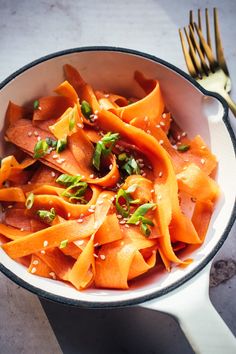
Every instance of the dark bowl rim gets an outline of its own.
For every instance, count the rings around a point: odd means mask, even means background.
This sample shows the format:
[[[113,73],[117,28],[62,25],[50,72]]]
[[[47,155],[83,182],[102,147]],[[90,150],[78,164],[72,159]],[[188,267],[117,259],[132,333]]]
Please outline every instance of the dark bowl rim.
[[[0,263],[0,271],[17,284],[42,298],[66,305],[77,306],[83,308],[109,308],[130,306],[140,304],[167,294],[184,284],[202,270],[212,259],[221,247],[226,239],[233,225],[236,218],[236,201],[227,225],[219,241],[203,261],[194,269],[191,272],[169,286],[163,289],[156,291],[154,291],[150,294],[132,298],[132,299],[107,302],[95,302],[71,299],[63,296],[56,295],[38,288],[30,284],[19,277]],[[233,130],[230,124],[228,116],[228,107],[226,102],[219,94],[208,91],[201,86],[190,76],[174,65],[153,55],[136,50],[126,48],[107,46],[89,46],[85,47],[80,47],[63,50],[44,56],[27,64],[13,73],[0,83],[0,90],[6,86],[7,84],[25,71],[39,64],[57,57],[75,53],[95,51],[119,52],[139,56],[153,61],[163,65],[177,73],[183,77],[202,92],[205,95],[215,97],[222,104],[224,111],[222,119],[228,131],[236,154],[236,141]]]

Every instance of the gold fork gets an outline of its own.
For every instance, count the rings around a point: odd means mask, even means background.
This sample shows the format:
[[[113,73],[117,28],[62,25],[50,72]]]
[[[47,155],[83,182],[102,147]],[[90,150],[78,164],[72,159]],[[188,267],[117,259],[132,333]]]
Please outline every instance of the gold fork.
[[[234,115],[236,118],[236,104],[229,95],[231,88],[231,82],[223,51],[219,28],[218,13],[216,8],[214,8],[214,27],[215,37],[216,59],[213,53],[210,34],[210,26],[209,22],[208,9],[205,9],[205,15],[207,39],[206,41],[203,35],[202,30],[201,11],[198,9],[198,25],[194,22],[192,9],[190,12],[190,23],[188,27],[184,27],[184,31],[189,48],[189,52],[185,44],[184,37],[180,28],[179,33],[183,52],[188,70],[191,76],[196,79],[201,86],[210,91],[217,92],[225,99]]]

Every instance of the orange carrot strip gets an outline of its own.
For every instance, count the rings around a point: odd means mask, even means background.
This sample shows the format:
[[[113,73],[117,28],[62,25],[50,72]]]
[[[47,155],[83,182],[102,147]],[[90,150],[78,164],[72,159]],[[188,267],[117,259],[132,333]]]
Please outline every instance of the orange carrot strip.
[[[75,103],[77,103],[78,99],[78,96],[75,90],[71,84],[66,80],[57,87],[54,91],[60,95],[68,98],[74,102]]]
[[[0,189],[0,201],[18,202],[24,202],[25,200],[25,196],[21,188],[15,187],[10,187],[8,188]]]
[[[17,123],[16,125],[13,125],[6,130],[6,135],[11,142],[18,146],[29,154],[33,156],[35,144],[37,143],[37,137],[34,133],[30,138],[28,135],[29,132],[37,132],[41,139],[45,139],[48,137],[53,137],[51,134],[39,129],[40,128],[35,129],[30,121],[21,119]],[[79,174],[81,172],[73,155],[68,148],[66,149],[59,154],[54,153],[48,154],[41,158],[40,161],[54,168],[59,171],[73,175]],[[56,156],[58,158],[53,158]]]
[[[89,242],[87,244],[85,248],[79,256],[77,260],[74,264],[68,275],[68,280],[78,289],[84,289],[89,286],[91,282],[93,279],[95,271],[94,256],[94,245],[93,243],[94,235],[92,235]]]
[[[4,220],[7,225],[20,229],[27,231],[30,231],[31,229],[31,217],[27,215],[26,210],[23,208],[19,209],[14,207],[15,208],[7,209],[5,215],[5,220]]]
[[[212,201],[216,200],[219,195],[219,188],[216,182],[204,173],[198,166],[194,164],[190,164],[187,168],[178,174],[177,173],[178,184],[180,189],[190,194],[191,196],[200,200],[212,200]]]
[[[105,220],[100,227],[96,233],[94,242],[99,244],[100,245],[108,243],[119,240],[123,238],[123,234],[122,234],[119,222],[115,213],[107,215]]]
[[[55,225],[26,236],[14,241],[12,241],[2,246],[2,247],[11,258],[15,258],[20,257],[34,253],[54,247],[59,247],[61,242],[67,239],[69,243],[75,240],[86,238],[91,235],[94,231],[94,216],[92,215],[87,217],[86,217],[82,223],[78,223],[77,220],[70,220],[60,224]]]
[[[28,231],[20,230],[10,226],[8,226],[4,224],[0,224],[0,233],[9,239],[14,240],[16,240],[20,238],[30,234],[30,232]]]
[[[150,258],[146,261],[145,262],[143,255],[139,252],[141,251],[136,251],[135,255],[131,264],[128,275],[128,280],[130,280],[137,277],[142,274],[146,273],[147,271],[155,266],[156,260],[156,251],[153,251],[153,253]]]
[[[19,172],[25,168],[31,165],[35,162],[35,160],[31,158],[26,158],[23,162],[19,163],[17,161],[13,155],[11,155],[4,158],[1,163],[0,176],[0,186],[2,186],[2,183],[7,180],[12,178],[15,174]]]
[[[54,273],[53,273],[51,268],[40,258],[36,255],[33,254],[31,257],[31,262],[28,268],[28,272],[33,274],[36,275],[47,278],[52,278],[52,275],[55,279]]]
[[[111,155],[110,161],[112,166],[111,170],[104,176],[100,178],[87,178],[86,181],[91,184],[95,184],[99,186],[106,187],[111,187],[115,185],[118,181],[120,177],[119,170],[117,165],[115,156],[113,155]]]
[[[208,228],[210,221],[214,208],[214,204],[210,201],[197,201],[195,207],[194,212],[192,217],[192,221],[196,229],[201,240],[204,241]]]
[[[74,262],[74,260],[70,257],[65,255],[57,248],[52,248],[54,249],[49,249],[45,251],[45,253],[40,252],[36,255],[45,262],[52,270],[56,275],[59,278],[66,281],[68,280],[68,275],[73,266]]]
[[[148,179],[138,175],[132,175],[127,178],[126,179],[124,184],[122,188],[126,190],[127,189],[132,186],[136,187],[134,191],[130,193],[130,194],[134,200],[138,199],[140,201],[140,205],[148,202],[152,200],[152,195],[153,183]]]
[[[26,118],[29,116],[29,111],[24,107],[17,105],[10,101],[9,102],[6,114],[6,121],[7,125],[15,124],[19,119]]]
[[[35,109],[34,112],[33,117],[33,121],[39,121],[59,118],[68,108],[73,106],[73,100],[67,97],[57,96],[46,96],[48,97],[43,97],[38,100],[39,102],[39,108]],[[22,117],[20,118],[24,118],[26,117]]]

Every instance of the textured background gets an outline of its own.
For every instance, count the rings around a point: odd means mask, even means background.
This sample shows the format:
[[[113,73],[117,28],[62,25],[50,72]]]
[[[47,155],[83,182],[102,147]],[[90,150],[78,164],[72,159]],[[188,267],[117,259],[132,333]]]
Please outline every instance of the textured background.
[[[110,45],[136,49],[153,54],[174,64],[186,71],[177,30],[188,22],[188,9],[197,9],[200,3],[202,9],[217,6],[219,10],[221,32],[223,39],[226,58],[233,82],[233,87],[236,87],[236,28],[235,23],[236,1],[202,1],[184,0],[174,1],[168,0],[104,1],[81,0],[77,1],[23,0],[0,0],[0,80],[2,80],[14,71],[30,61],[49,53],[67,48],[91,45]],[[82,310],[42,301],[44,312],[37,297],[27,292],[0,275],[0,353],[48,354],[61,352],[58,341],[64,353],[96,354],[101,353],[174,353],[193,353],[174,319],[166,315],[138,307],[118,310]],[[236,287],[236,241],[236,229],[234,225],[229,237],[215,259],[215,264],[211,281],[210,295],[214,305],[236,336],[236,299],[235,295]],[[231,94],[236,100],[236,89]]]

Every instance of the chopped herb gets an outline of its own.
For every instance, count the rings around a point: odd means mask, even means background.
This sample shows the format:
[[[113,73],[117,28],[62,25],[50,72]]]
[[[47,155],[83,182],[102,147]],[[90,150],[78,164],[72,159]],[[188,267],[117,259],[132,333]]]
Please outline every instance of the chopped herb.
[[[48,144],[49,147],[53,148],[53,150],[55,150],[57,145],[57,140],[50,137],[48,137],[45,139],[47,144]]]
[[[39,105],[39,100],[35,100],[33,104],[34,110],[38,109]]]
[[[153,203],[146,203],[137,208],[135,212],[132,215],[127,222],[127,224],[135,224],[139,222],[141,223],[140,228],[142,232],[145,236],[149,236],[150,234],[150,230],[148,226],[146,225],[154,226],[153,222],[149,219],[144,217],[144,216],[148,211],[154,207],[155,207],[155,204]]]
[[[119,190],[116,197],[116,208],[119,214],[123,216],[124,217],[128,217],[130,213],[130,205],[133,204],[138,204],[140,201],[138,199],[134,200],[133,199],[130,195],[130,193],[134,192],[137,187],[137,184],[135,184],[131,186],[126,190],[122,189],[123,188],[119,189]],[[121,205],[119,199],[122,197],[125,203]]]
[[[183,145],[179,145],[177,146],[177,150],[181,152],[185,152],[189,150],[190,149],[190,145],[184,144]]]
[[[90,105],[87,101],[83,100],[81,104],[81,109],[82,113],[84,116],[86,118],[90,120],[90,116],[93,112],[92,113],[92,109]]]
[[[55,209],[53,208],[51,208],[50,211],[44,210],[39,210],[38,209],[37,214],[44,222],[48,223],[51,223],[54,219],[56,215]]]
[[[48,145],[46,141],[47,140],[42,140],[38,141],[35,145],[34,149],[34,153],[33,158],[40,158],[46,155],[48,151],[49,146]]]
[[[129,159],[125,161],[127,162],[122,166],[122,169],[126,171],[128,175],[139,174],[141,173],[139,165],[137,161],[131,156],[131,157],[127,158]]]
[[[34,201],[34,195],[31,191],[31,194],[30,192],[26,200],[25,205],[27,209],[31,209],[33,205]]]
[[[88,185],[86,182],[81,181],[82,177],[83,176],[77,175],[79,176],[71,176],[66,174],[62,174],[57,178],[56,182],[57,182],[66,186],[67,186],[67,190],[63,191],[62,196],[69,198],[70,203],[73,200],[77,200],[83,203],[86,203],[86,201],[83,197],[87,189]],[[75,192],[71,192],[72,188],[73,189],[77,188]]]
[[[67,139],[65,138],[63,139],[61,139],[57,141],[56,151],[58,152],[58,153],[63,151],[66,147],[67,143]]]
[[[66,247],[68,243],[68,240],[64,240],[62,241],[61,242],[59,248],[62,249]]]
[[[81,181],[82,177],[81,175],[73,176],[67,174],[63,174],[59,176],[56,180],[56,182],[57,182],[64,185],[69,186],[75,185],[79,182]]]
[[[113,133],[109,132],[96,144],[95,151],[93,157],[93,166],[98,170],[100,170],[101,157],[103,156],[107,156],[112,150],[112,149],[116,142],[119,138],[119,134],[117,133]]]
[[[75,122],[76,124],[75,120],[74,113],[73,116],[69,118],[69,131],[72,131],[75,126]]]

